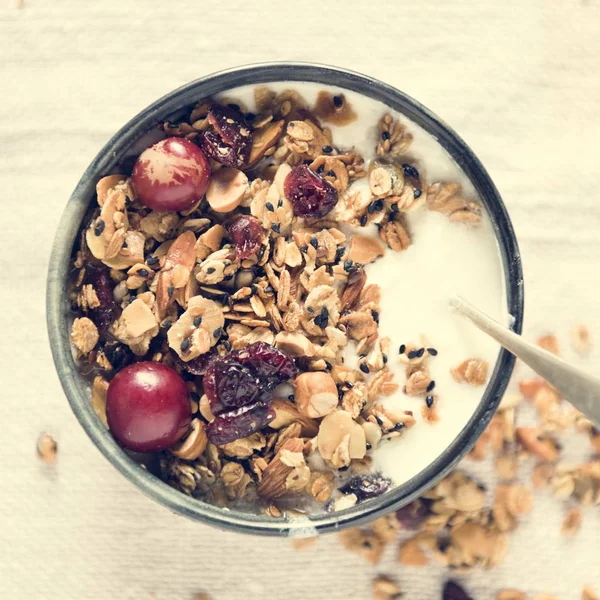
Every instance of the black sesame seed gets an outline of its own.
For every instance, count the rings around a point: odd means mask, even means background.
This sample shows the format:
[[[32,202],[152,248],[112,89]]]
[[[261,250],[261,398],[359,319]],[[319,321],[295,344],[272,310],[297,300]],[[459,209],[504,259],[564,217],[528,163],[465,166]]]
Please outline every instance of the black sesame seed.
[[[307,312],[311,314],[314,313],[314,309],[310,306],[306,308]]]
[[[403,343],[399,348],[399,353],[403,355],[406,350],[406,347]]]
[[[323,307],[321,311],[321,317],[324,318],[328,318],[329,314],[327,307]]]
[[[199,327],[201,325],[202,321],[202,316],[198,316],[194,318],[193,323],[193,324],[195,327]]]
[[[367,225],[368,219],[367,215],[363,215],[360,220],[360,225],[364,227],[365,226]]]
[[[429,348],[427,348],[427,352],[432,356],[436,356],[438,355],[438,351],[435,348],[431,347]]]
[[[348,382],[348,380],[345,384],[347,388],[348,387],[350,389],[354,388],[354,384],[352,382]]]
[[[407,358],[410,360],[414,359],[419,357],[419,353],[418,355],[419,350],[413,350],[409,352],[408,351]]]
[[[342,97],[338,95],[334,95],[332,100],[335,107],[339,109],[340,108],[343,106],[343,99]]]
[[[372,316],[374,321],[378,324],[379,324],[379,315],[378,311],[374,310],[371,310]]]
[[[167,319],[162,324],[162,325],[165,329],[169,329],[172,325],[172,324],[171,320]]]
[[[364,353],[362,353],[358,355],[358,358],[361,359],[366,357],[366,354]]]
[[[327,176],[331,177],[335,177],[336,175],[334,171],[333,170],[329,170],[327,173]]]
[[[436,385],[434,380],[431,380],[429,384],[426,389],[427,392],[431,392],[435,387],[435,385]]]
[[[426,395],[425,401],[428,408],[431,408],[433,405],[435,400],[433,395],[428,395],[427,397]]]
[[[257,254],[258,261],[259,260],[261,260],[264,256],[264,255],[266,248],[265,246],[261,246]]]
[[[397,203],[393,203],[392,205],[391,203],[391,212],[393,213],[397,213],[399,210],[398,205]]]
[[[146,264],[150,266],[152,266],[158,263],[160,258],[152,256],[146,260]]]
[[[367,442],[366,445],[366,449],[367,451],[372,449],[372,445],[371,444]]]
[[[168,286],[167,291],[169,299],[170,298],[173,296],[174,292],[174,288],[171,284],[171,286]]]
[[[343,389],[338,385],[337,387],[338,395],[338,399],[341,401],[343,399],[344,393]]]
[[[384,204],[383,200],[380,199],[374,202],[375,207],[375,211],[379,212],[380,211],[383,209],[384,205]]]
[[[278,223],[273,223],[271,227],[272,230],[276,233],[280,233],[280,224]]]
[[[317,168],[317,174],[322,174],[324,171],[324,165],[322,165]]]
[[[420,188],[414,188],[413,194],[415,199],[418,199],[422,194],[422,192]]]
[[[325,361],[326,369],[329,371],[331,371],[333,367],[331,363],[327,361]]]
[[[383,364],[387,364],[388,360],[389,360],[387,354],[383,353],[382,357],[383,361]]]
[[[265,205],[266,209],[272,212],[274,211],[274,207],[272,203],[270,202],[266,202]]]
[[[210,267],[208,268],[207,269],[207,274],[211,274],[215,272],[217,270],[214,268]]]
[[[404,423],[397,423],[392,429],[391,431],[398,431],[404,428]]]
[[[344,261],[344,270],[347,272],[349,272],[353,265],[353,261],[350,259],[348,259]]]
[[[125,239],[122,243],[122,248],[124,249],[128,247],[127,241]]]
[[[144,277],[148,276],[149,275],[149,271],[147,269],[143,268],[141,269],[139,269],[136,274],[139,276]]]
[[[403,169],[405,176],[414,178],[415,179],[419,179],[419,171],[412,165],[408,164],[404,163],[406,164],[403,164]]]
[[[229,352],[231,350],[232,346],[230,341],[226,340],[222,342],[222,344],[225,349]]]
[[[100,219],[98,219],[95,226],[94,231],[95,236],[100,236],[103,232],[105,228],[105,224],[104,220]]]
[[[310,245],[314,247],[312,248],[318,249],[319,244],[317,239],[316,237],[312,237],[310,240]]]
[[[213,335],[214,338],[217,339],[222,335],[222,327],[219,327],[214,330]]]
[[[294,394],[290,394],[289,396],[288,394],[288,400],[293,401],[295,400],[295,398]]]
[[[191,342],[190,338],[185,338],[182,342],[180,346],[180,348],[182,352],[186,352],[189,350],[191,343]]]
[[[347,466],[343,466],[339,468],[338,467],[338,471],[347,471],[349,467]],[[370,545],[370,542],[369,543]]]
[[[390,136],[389,132],[385,131],[381,133],[381,136],[382,140],[386,141],[390,139]]]
[[[374,213],[376,209],[375,206],[375,202],[371,202],[368,206],[367,210],[368,214],[372,214]]]
[[[229,294],[226,292],[224,292],[220,297],[219,301],[224,305],[227,305],[229,302]]]
[[[365,363],[361,363],[359,368],[360,368],[361,371],[366,374],[370,373],[370,370],[367,364]]]
[[[336,249],[335,261],[338,262],[342,257],[345,252],[345,247],[341,246],[338,246]]]
[[[417,358],[421,358],[424,354],[425,350],[425,348],[420,348],[417,352]]]
[[[277,204],[278,208],[284,207],[283,206],[283,200],[281,199],[279,199]]]
[[[378,425],[382,426],[383,425],[383,421],[382,420],[379,416],[375,415],[376,423],[377,421]]]
[[[264,289],[264,292],[270,294],[274,292],[273,286],[269,285]]]
[[[306,253],[308,250],[308,246],[306,245],[304,245],[300,247],[301,252]]]
[[[330,145],[325,145],[322,147],[322,151],[325,153],[330,153],[334,150],[333,149]]]

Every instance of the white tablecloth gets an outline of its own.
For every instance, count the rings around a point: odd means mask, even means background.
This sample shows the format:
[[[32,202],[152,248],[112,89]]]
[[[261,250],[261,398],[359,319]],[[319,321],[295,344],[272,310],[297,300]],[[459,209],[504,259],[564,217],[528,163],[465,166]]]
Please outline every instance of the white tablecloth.
[[[584,321],[600,339],[599,200],[598,187],[600,144],[600,5],[598,0],[508,0],[499,4],[483,0],[392,1],[308,0],[301,2],[245,2],[26,0],[19,10],[15,0],[4,0],[0,9],[0,174],[1,206],[0,363],[2,387],[0,403],[0,599],[78,599],[185,600],[204,589],[217,600],[369,598],[372,575],[385,572],[397,577],[409,598],[436,599],[445,574],[440,568],[412,569],[399,567],[391,547],[377,568],[341,548],[336,537],[328,537],[304,552],[296,552],[287,541],[245,537],[221,532],[181,519],[143,497],[101,457],[72,415],[52,366],[44,322],[45,280],[48,255],[59,215],[82,171],[113,132],[155,98],[192,79],[237,64],[277,59],[307,60],[335,64],[371,74],[415,96],[457,129],[486,165],[504,197],[520,240],[526,276],[527,334],[556,330],[565,341],[569,325]],[[562,540],[559,530],[565,507],[545,493],[536,494],[535,509],[512,537],[510,556],[503,567],[463,579],[478,600],[488,600],[504,585],[575,600],[586,583],[600,591],[600,511],[586,508],[582,532],[574,540]],[[41,464],[34,451],[39,432],[50,431],[59,442],[59,461],[54,469]]]

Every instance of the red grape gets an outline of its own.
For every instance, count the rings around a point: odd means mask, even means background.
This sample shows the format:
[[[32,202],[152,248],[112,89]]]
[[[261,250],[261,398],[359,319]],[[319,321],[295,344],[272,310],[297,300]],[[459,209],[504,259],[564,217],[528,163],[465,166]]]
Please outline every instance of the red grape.
[[[264,238],[264,231],[261,224],[255,217],[248,215],[240,215],[228,225],[228,234],[231,241],[235,244],[237,257],[241,260],[245,259],[257,252]]]
[[[125,448],[140,452],[156,452],[170,447],[183,437],[190,424],[190,407],[188,390],[182,378],[171,368],[163,364],[152,362],[140,362],[131,365],[118,372],[109,385],[106,402],[106,415],[110,431],[119,443]]]
[[[203,196],[208,186],[211,170],[208,160],[200,148],[190,141],[184,138],[170,137],[157,143],[143,152],[138,158],[133,168],[132,177],[133,186],[140,201],[151,209],[163,212],[171,212],[189,209]]]
[[[337,190],[326,180],[310,169],[307,165],[302,164],[295,167],[286,177],[284,181],[284,192],[287,199],[291,201],[296,216],[305,217],[322,218],[334,208],[338,200]]]

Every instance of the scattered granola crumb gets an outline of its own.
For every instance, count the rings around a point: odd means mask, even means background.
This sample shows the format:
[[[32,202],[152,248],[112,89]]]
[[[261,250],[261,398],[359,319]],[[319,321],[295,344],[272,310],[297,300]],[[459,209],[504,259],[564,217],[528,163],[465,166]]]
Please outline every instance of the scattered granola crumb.
[[[574,350],[580,355],[586,355],[590,350],[591,346],[590,333],[587,327],[583,325],[578,325],[571,330],[571,343]]]
[[[374,578],[372,585],[373,600],[397,600],[402,594],[400,587],[398,585],[390,576],[379,575]]]
[[[559,353],[559,346],[557,338],[554,334],[549,334],[539,337],[537,342],[540,347],[556,355],[560,354]]]
[[[56,462],[58,445],[56,441],[48,434],[44,433],[38,438],[37,447],[37,452],[39,457],[48,464],[52,464]]]
[[[94,349],[99,339],[99,333],[97,328],[93,321],[86,317],[83,317],[74,319],[72,326],[71,338],[74,345],[80,355],[85,356]]]
[[[582,517],[580,508],[573,508],[568,512],[563,521],[561,528],[561,532],[563,536],[567,536],[571,537],[576,535],[579,531],[581,527],[582,521]]]
[[[471,358],[466,360],[450,371],[455,380],[460,383],[465,382],[475,386],[483,385],[487,379],[488,365],[487,361],[477,358]]]

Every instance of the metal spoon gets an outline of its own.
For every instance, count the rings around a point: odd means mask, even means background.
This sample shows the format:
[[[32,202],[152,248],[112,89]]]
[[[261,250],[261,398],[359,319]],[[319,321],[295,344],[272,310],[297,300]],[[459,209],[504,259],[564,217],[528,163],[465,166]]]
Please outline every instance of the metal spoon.
[[[565,398],[596,425],[600,427],[600,380],[580,369],[574,367],[547,351],[525,340],[520,336],[511,331],[459,296],[451,298],[449,304],[454,310],[469,320],[481,330],[491,336],[510,352],[520,359],[551,385]]]

